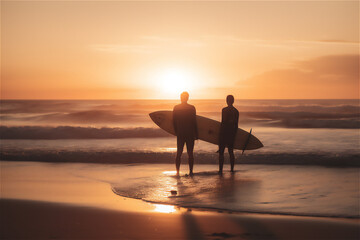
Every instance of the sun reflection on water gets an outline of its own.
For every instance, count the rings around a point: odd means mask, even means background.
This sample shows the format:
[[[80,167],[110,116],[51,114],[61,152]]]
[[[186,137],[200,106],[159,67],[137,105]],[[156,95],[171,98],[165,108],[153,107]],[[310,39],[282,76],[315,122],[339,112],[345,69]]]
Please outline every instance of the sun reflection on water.
[[[167,147],[165,148],[161,148],[159,149],[163,152],[176,152],[177,148],[173,147]]]
[[[154,210],[155,212],[166,213],[172,213],[176,211],[175,207],[171,205],[155,204],[154,203],[155,208]]]

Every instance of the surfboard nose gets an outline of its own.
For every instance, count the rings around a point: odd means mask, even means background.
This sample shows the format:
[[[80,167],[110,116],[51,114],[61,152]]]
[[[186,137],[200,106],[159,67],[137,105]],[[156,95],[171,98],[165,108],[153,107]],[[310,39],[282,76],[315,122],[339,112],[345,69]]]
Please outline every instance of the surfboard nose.
[[[149,115],[153,122],[154,121],[155,123],[155,112],[151,112],[153,113],[149,113]]]
[[[153,112],[149,114],[149,115],[153,122],[159,126],[160,126],[160,125],[164,118],[160,112]]]

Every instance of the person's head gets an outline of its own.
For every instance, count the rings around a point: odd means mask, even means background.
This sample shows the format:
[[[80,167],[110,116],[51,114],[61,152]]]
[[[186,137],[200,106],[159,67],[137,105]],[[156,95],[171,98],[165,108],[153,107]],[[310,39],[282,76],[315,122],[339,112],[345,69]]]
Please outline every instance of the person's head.
[[[182,92],[181,95],[181,102],[183,103],[187,103],[187,102],[189,98],[189,93],[185,91],[186,92]]]
[[[233,95],[229,95],[226,97],[226,101],[228,105],[228,106],[232,106],[234,102],[234,96]]]

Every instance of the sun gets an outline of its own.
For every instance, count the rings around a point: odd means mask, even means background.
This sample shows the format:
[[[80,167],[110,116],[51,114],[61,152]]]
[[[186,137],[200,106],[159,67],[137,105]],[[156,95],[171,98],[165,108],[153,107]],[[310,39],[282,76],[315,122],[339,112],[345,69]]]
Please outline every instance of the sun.
[[[194,89],[195,83],[195,78],[193,74],[189,71],[183,70],[185,69],[173,68],[169,68],[162,71],[158,74],[158,78],[157,81],[159,86],[158,87],[162,90],[165,95],[174,97],[175,93],[177,97],[177,95],[184,91],[191,91]]]

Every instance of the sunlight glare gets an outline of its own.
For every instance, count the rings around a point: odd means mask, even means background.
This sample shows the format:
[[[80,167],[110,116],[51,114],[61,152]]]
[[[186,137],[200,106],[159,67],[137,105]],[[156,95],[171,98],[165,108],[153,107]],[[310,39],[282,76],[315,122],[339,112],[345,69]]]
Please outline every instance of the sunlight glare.
[[[176,171],[163,171],[162,173],[166,175],[175,175],[176,173]]]
[[[155,208],[154,211],[162,213],[172,213],[176,211],[175,207],[171,205],[155,204],[154,203]]]
[[[166,152],[176,152],[177,150],[177,148],[173,147],[169,147],[165,148],[160,148],[161,151]]]
[[[190,91],[194,89],[195,77],[190,72],[183,69],[175,68],[168,68],[170,69],[163,70],[158,76],[158,80],[159,88],[165,93],[172,96],[177,95],[184,91]]]

